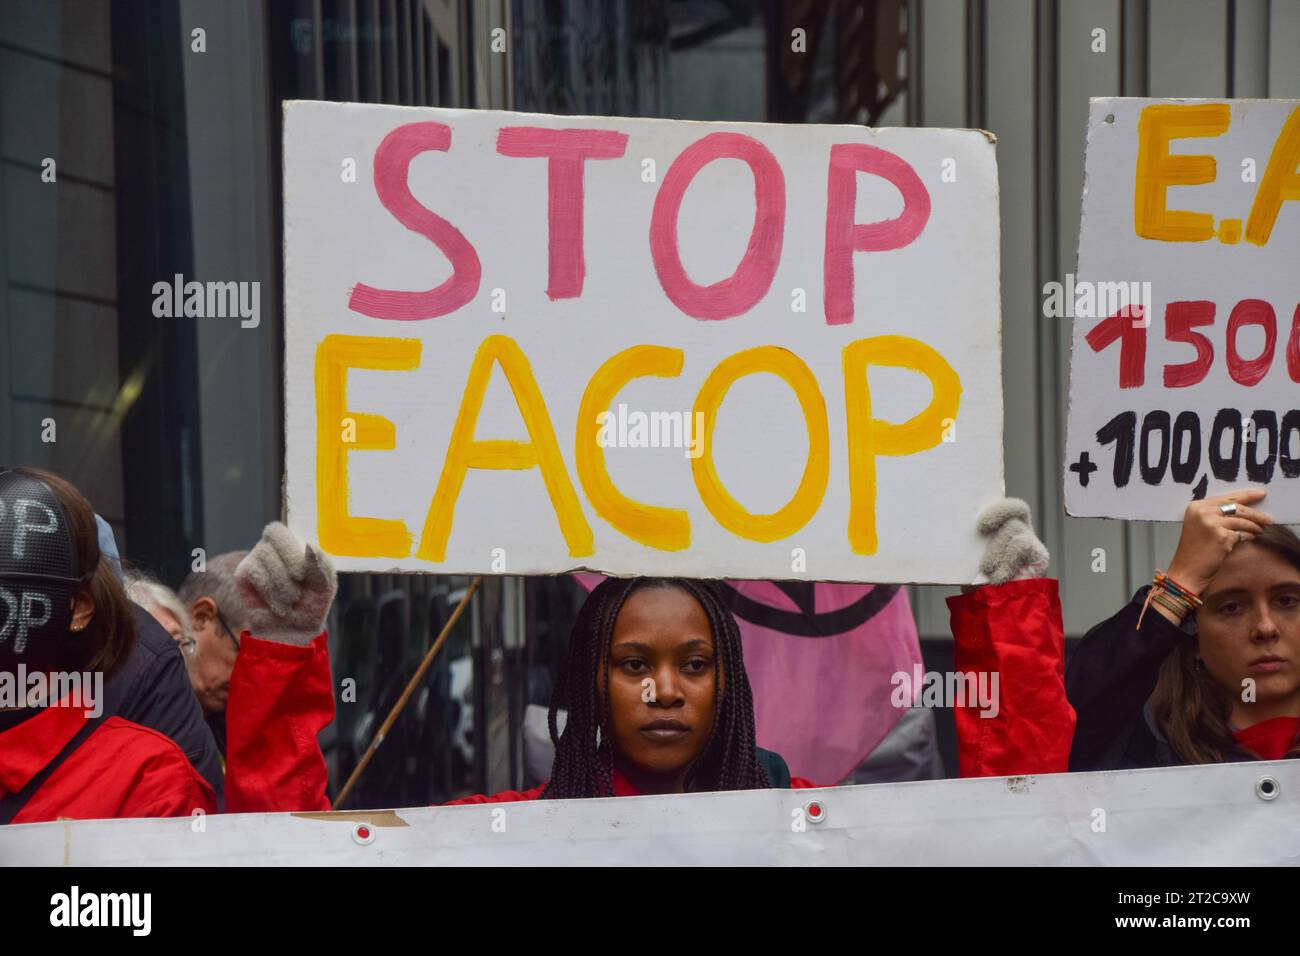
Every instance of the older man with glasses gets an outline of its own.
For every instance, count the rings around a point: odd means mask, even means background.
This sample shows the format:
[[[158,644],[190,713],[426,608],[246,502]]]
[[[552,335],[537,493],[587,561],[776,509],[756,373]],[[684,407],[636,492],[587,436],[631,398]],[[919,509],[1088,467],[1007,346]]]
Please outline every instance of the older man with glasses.
[[[196,646],[195,662],[190,669],[191,682],[208,724],[223,755],[226,751],[225,711],[228,698],[230,680],[240,647],[239,633],[247,625],[245,609],[234,571],[248,551],[226,552],[208,559],[205,571],[191,573],[178,588],[179,599],[187,609]]]

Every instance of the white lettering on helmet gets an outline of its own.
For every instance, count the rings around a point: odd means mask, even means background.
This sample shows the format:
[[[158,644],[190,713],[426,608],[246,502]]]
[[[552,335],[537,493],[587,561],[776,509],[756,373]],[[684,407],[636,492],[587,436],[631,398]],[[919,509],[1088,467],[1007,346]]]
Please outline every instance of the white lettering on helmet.
[[[40,627],[49,622],[52,611],[52,604],[48,596],[38,592],[25,591],[22,596],[19,620],[18,631],[15,641],[15,653],[21,654],[24,650],[28,641],[28,635],[30,631]],[[32,605],[38,602],[43,606],[43,616],[36,618],[32,613]]]
[[[52,533],[58,530],[58,519],[54,511],[43,503],[31,499],[21,498],[14,503],[14,514],[15,528],[13,538],[13,557],[21,561],[25,555],[26,536],[29,531],[44,533]],[[28,521],[29,509],[40,509],[47,519],[44,525],[33,524]]]

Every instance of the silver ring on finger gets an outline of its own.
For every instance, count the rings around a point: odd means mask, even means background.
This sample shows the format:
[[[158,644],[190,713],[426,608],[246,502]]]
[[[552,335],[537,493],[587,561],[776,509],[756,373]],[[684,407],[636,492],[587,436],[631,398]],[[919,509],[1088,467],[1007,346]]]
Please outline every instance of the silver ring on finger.
[[[1230,502],[1219,505],[1219,509],[1220,513],[1225,516],[1235,516],[1238,512],[1238,505],[1234,502]]]

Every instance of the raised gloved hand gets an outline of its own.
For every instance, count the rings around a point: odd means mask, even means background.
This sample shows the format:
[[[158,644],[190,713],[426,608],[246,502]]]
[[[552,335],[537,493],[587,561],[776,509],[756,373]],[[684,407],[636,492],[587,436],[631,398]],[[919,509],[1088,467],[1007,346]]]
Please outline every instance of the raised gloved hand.
[[[245,618],[250,633],[257,638],[301,646],[308,644],[322,632],[337,589],[336,573],[328,556],[318,548],[305,543],[283,523],[273,522],[266,526],[258,543],[236,567],[235,575],[246,610]]]
[[[1004,497],[990,506],[980,515],[977,530],[989,540],[980,567],[981,583],[1001,584],[1010,581],[1043,576],[1050,562],[1050,556],[1046,548],[1033,531],[1030,508],[1023,500]]]

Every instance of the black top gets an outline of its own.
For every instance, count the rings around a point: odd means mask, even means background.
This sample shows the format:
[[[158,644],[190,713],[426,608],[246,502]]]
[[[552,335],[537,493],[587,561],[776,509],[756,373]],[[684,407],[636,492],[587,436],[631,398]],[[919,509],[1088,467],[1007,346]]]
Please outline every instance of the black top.
[[[775,752],[756,747],[756,754],[758,761],[763,767],[767,774],[771,787],[787,789],[791,787],[791,774],[786,763],[782,757]]]
[[[216,746],[222,759],[226,757],[227,746],[226,741],[226,709],[213,713],[204,714],[204,721],[212,735]]]

